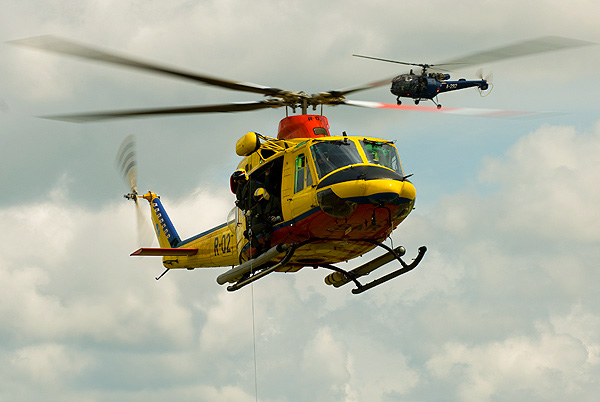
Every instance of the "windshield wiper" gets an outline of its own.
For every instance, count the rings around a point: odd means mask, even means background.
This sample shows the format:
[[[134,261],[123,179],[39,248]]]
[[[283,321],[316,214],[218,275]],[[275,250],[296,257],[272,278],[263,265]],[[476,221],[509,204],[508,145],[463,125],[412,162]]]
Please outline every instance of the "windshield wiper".
[[[363,139],[362,142],[366,144],[377,145],[385,145],[392,144],[395,142],[391,141],[372,141],[374,140]]]

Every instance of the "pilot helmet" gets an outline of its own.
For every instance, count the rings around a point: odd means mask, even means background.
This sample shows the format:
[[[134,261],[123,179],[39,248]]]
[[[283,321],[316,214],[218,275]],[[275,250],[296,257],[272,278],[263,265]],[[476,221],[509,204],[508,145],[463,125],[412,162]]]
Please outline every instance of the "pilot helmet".
[[[247,181],[248,180],[248,176],[245,170],[243,169],[238,169],[231,175],[230,180],[230,187],[231,191],[235,194],[237,192],[238,186],[242,180]]]

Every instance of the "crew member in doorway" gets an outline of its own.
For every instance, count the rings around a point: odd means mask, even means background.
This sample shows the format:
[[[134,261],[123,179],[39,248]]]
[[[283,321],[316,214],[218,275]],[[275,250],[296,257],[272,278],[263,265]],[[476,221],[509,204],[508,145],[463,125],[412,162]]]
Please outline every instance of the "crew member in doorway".
[[[276,200],[264,187],[258,187],[253,194],[254,204],[250,210],[250,239],[252,247],[256,249],[259,255],[271,247],[271,237],[274,224],[280,221],[282,217],[274,215]]]

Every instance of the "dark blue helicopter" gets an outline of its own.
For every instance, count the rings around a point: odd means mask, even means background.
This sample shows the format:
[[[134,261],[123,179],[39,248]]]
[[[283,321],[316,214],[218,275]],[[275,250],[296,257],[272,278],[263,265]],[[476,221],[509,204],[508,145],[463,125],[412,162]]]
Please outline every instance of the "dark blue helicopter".
[[[391,93],[397,96],[397,105],[401,104],[401,97],[413,98],[415,104],[419,104],[421,99],[433,100],[439,110],[443,106],[437,102],[437,94],[472,87],[477,87],[481,92],[490,89],[489,78],[478,80],[467,80],[463,78],[456,81],[447,81],[451,78],[449,74],[435,73],[430,73],[427,75],[403,74],[396,77],[392,80]]]
[[[480,73],[482,79],[476,80],[467,80],[463,78],[456,81],[449,81],[450,75],[446,73],[427,73],[427,65],[423,65],[421,74],[414,74],[412,71],[408,74],[403,74],[393,78],[390,91],[397,96],[397,105],[401,104],[401,97],[413,98],[416,105],[423,99],[432,100],[439,110],[443,106],[437,102],[437,97],[439,93],[447,92],[466,88],[477,87],[481,93],[486,90],[491,89],[491,74],[484,79]]]
[[[411,63],[354,54],[352,56],[412,66],[421,67],[421,74],[415,74],[412,69],[407,73],[392,78],[390,92],[396,96],[398,106],[402,103],[400,97],[412,98],[417,105],[422,100],[432,100],[439,110],[442,106],[437,101],[438,94],[451,91],[474,87],[478,88],[483,97],[483,91],[489,90],[493,87],[490,74],[484,78],[481,70],[477,73],[479,80],[467,80],[463,78],[456,81],[449,81],[450,76],[447,72],[449,68],[454,69],[462,68],[478,64],[568,48],[594,44],[590,42],[554,36],[547,36],[476,53],[442,63],[434,64],[427,64]],[[429,68],[435,72],[428,72]]]

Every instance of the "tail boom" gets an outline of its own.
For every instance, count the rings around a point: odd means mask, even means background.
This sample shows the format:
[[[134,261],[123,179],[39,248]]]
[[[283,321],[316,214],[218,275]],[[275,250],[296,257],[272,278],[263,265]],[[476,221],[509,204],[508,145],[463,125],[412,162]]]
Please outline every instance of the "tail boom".
[[[147,200],[151,207],[151,217],[159,244],[159,248],[141,248],[132,253],[131,256],[163,256],[163,265],[167,268],[182,268],[191,269],[203,267],[218,267],[233,266],[239,264],[236,236],[225,223],[221,225],[182,241],[159,198],[155,193],[150,191],[139,197]]]
[[[148,193],[140,197],[148,200],[151,206],[151,216],[154,228],[161,248],[176,248],[180,245],[181,240],[175,228],[167,214],[160,200],[159,196],[150,191]]]

